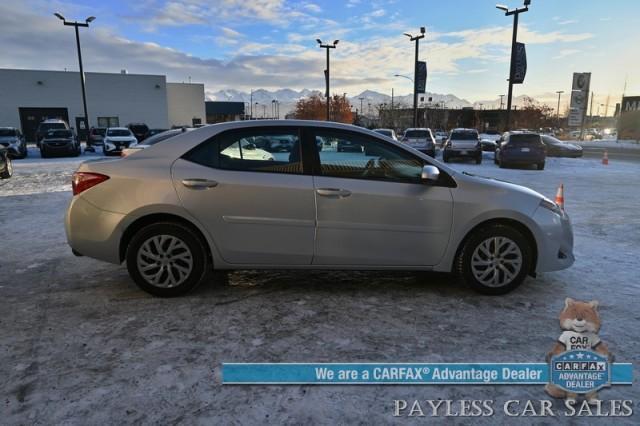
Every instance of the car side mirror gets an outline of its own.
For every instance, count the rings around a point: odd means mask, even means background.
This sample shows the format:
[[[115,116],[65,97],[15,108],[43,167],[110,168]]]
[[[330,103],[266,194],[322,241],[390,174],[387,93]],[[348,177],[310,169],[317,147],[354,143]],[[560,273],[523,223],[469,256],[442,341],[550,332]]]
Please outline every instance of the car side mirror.
[[[426,165],[422,167],[421,180],[426,183],[433,183],[437,182],[439,178],[440,172],[438,168],[432,165]]]

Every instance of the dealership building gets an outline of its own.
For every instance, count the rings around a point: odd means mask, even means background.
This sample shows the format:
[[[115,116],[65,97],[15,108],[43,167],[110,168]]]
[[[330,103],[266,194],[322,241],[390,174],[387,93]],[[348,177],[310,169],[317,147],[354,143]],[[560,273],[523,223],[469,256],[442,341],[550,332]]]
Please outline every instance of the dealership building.
[[[128,74],[124,69],[120,74],[85,72],[87,106],[90,126],[106,127],[125,126],[129,123],[145,123],[151,128],[169,128],[173,126],[190,126],[206,123],[204,84],[166,82],[166,76],[156,75]],[[84,133],[83,106],[79,72],[36,70],[0,69],[0,127],[7,126],[21,128],[29,141],[35,140],[35,131],[41,121],[48,118],[59,118],[64,120],[77,130],[80,134]]]

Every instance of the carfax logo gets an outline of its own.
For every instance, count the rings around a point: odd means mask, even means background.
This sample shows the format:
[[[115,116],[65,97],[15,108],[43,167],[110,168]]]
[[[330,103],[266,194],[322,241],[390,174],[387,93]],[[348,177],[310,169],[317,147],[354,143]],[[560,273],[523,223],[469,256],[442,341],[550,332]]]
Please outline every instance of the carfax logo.
[[[584,394],[588,404],[597,404],[598,400],[597,390],[610,385],[611,381],[610,364],[613,360],[613,356],[598,335],[601,324],[597,301],[583,302],[567,298],[559,319],[562,332],[552,351],[547,354],[550,369],[549,376],[550,383],[546,385],[545,389],[548,394],[555,398],[564,398],[570,401],[575,401],[578,394]]]

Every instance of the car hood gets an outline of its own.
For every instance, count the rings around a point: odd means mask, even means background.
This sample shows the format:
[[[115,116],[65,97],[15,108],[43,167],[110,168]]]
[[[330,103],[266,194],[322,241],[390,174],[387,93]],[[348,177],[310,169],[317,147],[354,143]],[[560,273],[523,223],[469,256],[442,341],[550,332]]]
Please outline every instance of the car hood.
[[[477,184],[485,187],[505,192],[514,193],[522,196],[534,198],[538,202],[542,199],[548,199],[545,196],[527,187],[491,177],[477,175],[466,172],[462,172],[461,174],[465,180],[471,183]]]
[[[19,141],[18,140],[18,138],[14,136],[1,136],[0,139],[0,143],[5,142],[3,143],[12,142],[10,143]]]

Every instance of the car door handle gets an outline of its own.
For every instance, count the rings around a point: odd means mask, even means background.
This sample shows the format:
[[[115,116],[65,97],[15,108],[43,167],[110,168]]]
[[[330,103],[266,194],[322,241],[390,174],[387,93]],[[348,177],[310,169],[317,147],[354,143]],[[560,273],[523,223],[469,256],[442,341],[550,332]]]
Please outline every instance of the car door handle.
[[[206,189],[216,187],[219,182],[211,180],[194,178],[189,179],[183,179],[182,184],[186,187],[192,189]]]
[[[347,197],[351,195],[351,192],[347,190],[343,189],[331,188],[318,188],[316,191],[318,195],[329,197],[335,197],[342,198]]]

